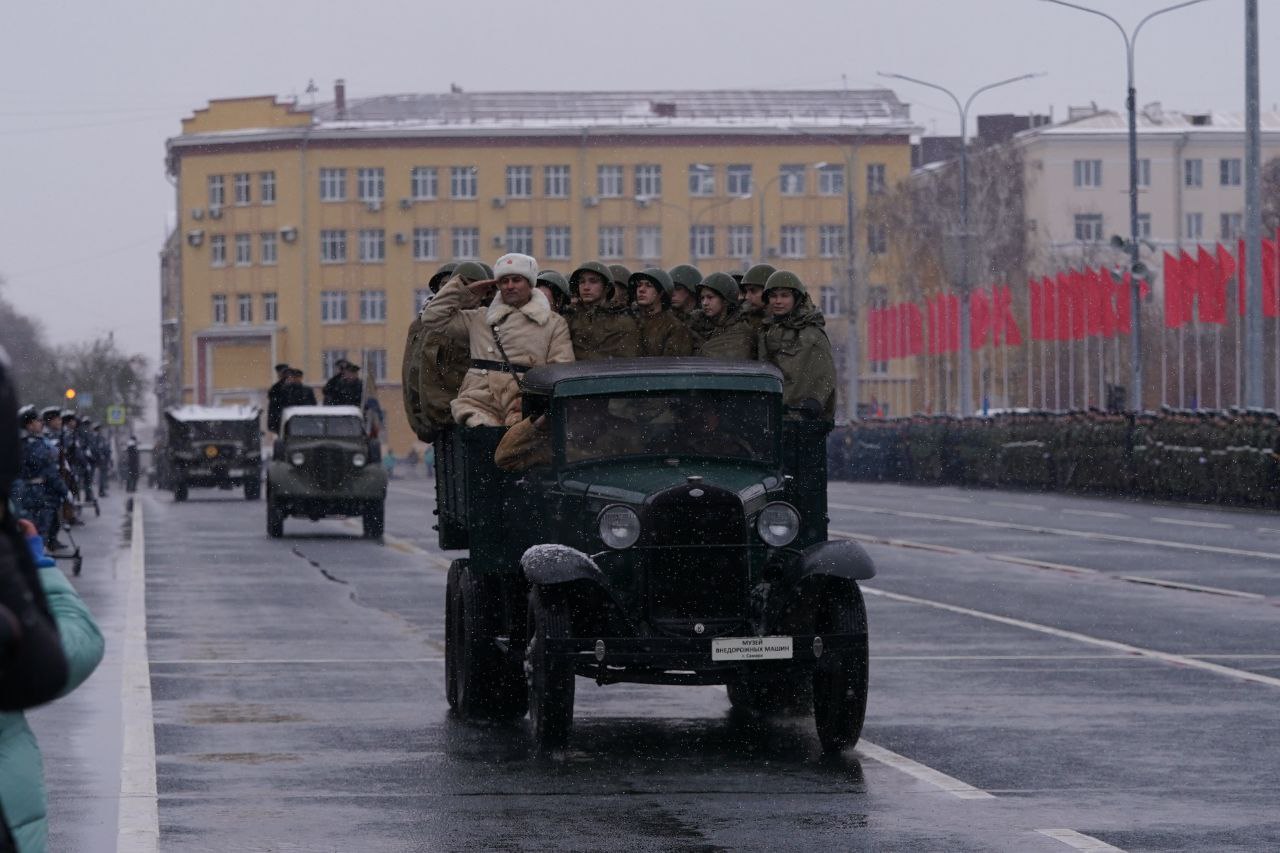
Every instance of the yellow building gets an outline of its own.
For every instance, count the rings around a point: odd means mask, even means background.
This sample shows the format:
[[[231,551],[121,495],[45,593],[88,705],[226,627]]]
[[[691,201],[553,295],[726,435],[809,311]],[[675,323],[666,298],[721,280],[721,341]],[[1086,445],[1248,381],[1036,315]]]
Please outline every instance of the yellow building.
[[[907,176],[910,167],[909,110],[889,91],[786,91],[461,93],[347,99],[340,80],[333,102],[306,108],[263,97],[216,100],[183,121],[182,133],[166,143],[179,224],[163,256],[164,402],[262,402],[278,361],[301,367],[311,385],[321,385],[338,357],[348,357],[374,376],[390,422],[389,446],[402,453],[413,441],[400,408],[399,370],[406,328],[427,294],[426,281],[441,264],[458,257],[491,261],[508,250],[532,253],[543,267],[567,272],[593,257],[637,269],[691,262],[704,271],[736,271],[762,260],[799,273],[827,315],[845,394],[850,342],[846,309],[890,284],[885,236],[858,218],[867,197]],[[857,236],[850,253],[845,234]]]

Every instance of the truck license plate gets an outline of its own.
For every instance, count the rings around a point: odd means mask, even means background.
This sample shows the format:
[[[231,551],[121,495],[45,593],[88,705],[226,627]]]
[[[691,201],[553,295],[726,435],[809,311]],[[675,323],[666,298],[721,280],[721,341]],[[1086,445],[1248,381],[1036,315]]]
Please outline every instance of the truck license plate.
[[[771,637],[721,638],[712,640],[712,661],[789,659],[793,658],[792,637],[788,636]]]

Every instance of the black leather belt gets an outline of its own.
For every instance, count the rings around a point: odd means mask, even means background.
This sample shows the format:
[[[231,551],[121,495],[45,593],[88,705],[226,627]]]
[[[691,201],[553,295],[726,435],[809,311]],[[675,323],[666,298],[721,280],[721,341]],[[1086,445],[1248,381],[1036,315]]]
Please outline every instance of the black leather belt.
[[[474,359],[470,362],[472,368],[517,374],[523,374],[530,370],[530,366],[515,364],[509,364],[502,362],[490,360]]]

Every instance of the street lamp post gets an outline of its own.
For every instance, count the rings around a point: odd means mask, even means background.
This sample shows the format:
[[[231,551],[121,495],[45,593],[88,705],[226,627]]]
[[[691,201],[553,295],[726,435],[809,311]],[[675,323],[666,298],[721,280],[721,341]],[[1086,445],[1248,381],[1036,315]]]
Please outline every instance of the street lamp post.
[[[949,96],[958,108],[961,134],[960,165],[961,232],[960,271],[956,283],[960,298],[960,337],[959,346],[960,398],[960,414],[965,417],[973,412],[973,382],[970,359],[971,323],[970,316],[970,292],[972,285],[972,237],[969,224],[969,192],[967,146],[967,117],[970,106],[978,95],[995,88],[1044,75],[1040,73],[1028,73],[987,84],[973,91],[964,103],[950,90],[940,85],[897,73],[878,72],[879,76],[903,80],[937,90]]]
[[[1112,16],[1104,12],[1064,0],[1041,0],[1047,2],[1103,17],[1115,25],[1124,39],[1126,55],[1129,168],[1130,238],[1127,247],[1130,255],[1131,279],[1130,307],[1131,323],[1130,374],[1129,406],[1134,411],[1142,410],[1142,380],[1140,296],[1143,279],[1139,256],[1138,211],[1138,173],[1136,111],[1136,92],[1134,76],[1134,52],[1138,35],[1145,23],[1157,16],[1203,2],[1205,0],[1188,0],[1152,12],[1140,20],[1130,33]]]

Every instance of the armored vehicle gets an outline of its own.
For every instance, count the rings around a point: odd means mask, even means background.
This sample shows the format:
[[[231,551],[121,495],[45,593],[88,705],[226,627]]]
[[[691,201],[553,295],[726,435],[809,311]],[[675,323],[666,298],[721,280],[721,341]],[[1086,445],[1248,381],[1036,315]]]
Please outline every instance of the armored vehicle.
[[[272,538],[281,538],[285,519],[290,516],[305,517],[314,521],[327,516],[358,516],[362,518],[364,537],[379,540],[384,532],[384,513],[388,474],[382,467],[379,443],[367,434],[361,411],[353,406],[300,406],[285,409],[282,415],[280,435],[275,442],[267,473],[267,533]]]
[[[442,549],[469,549],[469,555],[452,561],[446,584],[446,674],[448,702],[462,718],[530,716],[539,749],[564,746],[571,731],[576,679],[679,685],[725,684],[731,704],[760,714],[811,707],[822,746],[831,751],[857,742],[863,722],[868,685],[867,620],[858,582],[874,576],[872,563],[857,543],[827,539],[825,438],[832,424],[814,418],[818,405],[784,410],[781,373],[759,362],[645,358],[535,367],[522,378],[524,415],[542,426],[515,467],[503,444],[503,471],[493,461],[505,428],[448,428],[437,441],[439,539]]]
[[[163,455],[157,462],[161,486],[173,492],[175,501],[186,501],[191,487],[230,489],[242,486],[246,500],[259,500],[261,485],[261,410],[253,406],[226,406],[216,407],[188,405],[169,409],[165,413],[167,432],[162,443]]]

